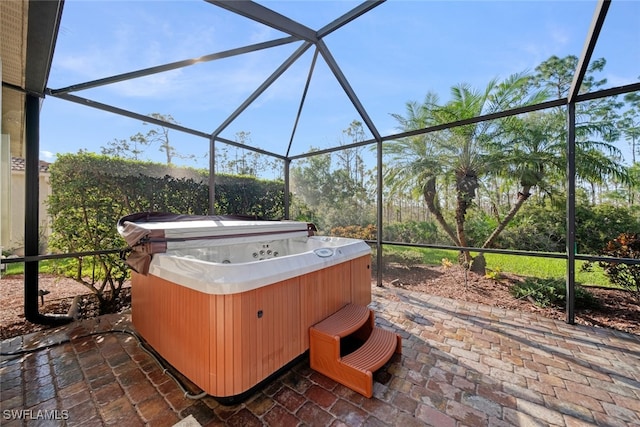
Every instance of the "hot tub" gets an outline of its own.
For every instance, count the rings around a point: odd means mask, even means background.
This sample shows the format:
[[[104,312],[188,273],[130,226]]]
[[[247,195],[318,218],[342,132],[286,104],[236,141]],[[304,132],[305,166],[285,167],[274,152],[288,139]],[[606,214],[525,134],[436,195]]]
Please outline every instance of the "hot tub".
[[[303,222],[242,220],[224,217],[133,217],[122,218],[117,227],[137,255],[132,259],[144,260],[140,263],[133,262],[132,283],[132,318],[135,329],[166,361],[203,390],[222,401],[235,402],[310,349],[308,328],[331,315],[348,303],[367,305],[371,300],[370,247],[362,240],[334,237],[315,236],[309,224]]]

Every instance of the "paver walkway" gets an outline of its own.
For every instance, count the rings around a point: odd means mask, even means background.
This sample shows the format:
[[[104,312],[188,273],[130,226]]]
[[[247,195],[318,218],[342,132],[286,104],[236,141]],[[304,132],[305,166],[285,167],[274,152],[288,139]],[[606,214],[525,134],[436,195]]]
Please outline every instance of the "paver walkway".
[[[243,403],[225,407],[209,397],[196,400],[186,398],[180,388],[139,345],[135,337],[127,333],[106,333],[111,330],[133,330],[127,314],[111,315],[1,342],[3,353],[62,342],[41,350],[4,358],[0,364],[1,386],[0,422],[1,426],[36,425],[68,425],[171,426],[179,422],[189,425],[273,426],[357,426],[398,425],[404,427],[431,425],[436,426],[640,426],[640,337],[611,330],[571,325],[534,315],[404,291],[374,287],[371,307],[375,310],[378,324],[403,336],[403,355],[395,357],[375,375],[374,398],[367,399],[311,370],[306,358]]]

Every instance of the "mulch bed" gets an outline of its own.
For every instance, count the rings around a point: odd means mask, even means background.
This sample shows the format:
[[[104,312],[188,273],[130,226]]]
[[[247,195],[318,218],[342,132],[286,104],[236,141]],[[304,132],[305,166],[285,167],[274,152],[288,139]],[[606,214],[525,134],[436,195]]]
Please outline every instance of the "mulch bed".
[[[383,271],[383,287],[396,287],[459,300],[480,303],[501,308],[525,311],[539,314],[551,318],[566,321],[566,307],[540,307],[527,298],[519,299],[514,298],[509,291],[510,286],[523,278],[513,275],[503,275],[498,281],[468,272],[465,280],[465,272],[461,267],[423,266],[407,267],[392,263]],[[600,307],[596,309],[575,309],[575,323],[585,325],[609,328],[640,335],[640,296],[628,290],[594,287],[587,288],[599,301]]]

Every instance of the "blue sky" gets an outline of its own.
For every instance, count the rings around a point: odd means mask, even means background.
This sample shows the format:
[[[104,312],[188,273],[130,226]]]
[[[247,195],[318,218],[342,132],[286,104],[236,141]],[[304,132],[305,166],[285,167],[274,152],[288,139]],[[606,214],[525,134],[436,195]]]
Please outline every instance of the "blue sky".
[[[580,55],[594,11],[596,1],[422,1],[390,0],[326,37],[325,42],[381,134],[396,133],[396,125],[391,113],[403,113],[406,101],[421,101],[429,90],[447,100],[450,86],[465,82],[482,89],[491,78],[503,78],[513,73],[532,69],[551,56]],[[202,1],[104,1],[66,0],[49,83],[53,89],[180,60],[188,59],[286,36],[277,31]],[[294,43],[241,56],[208,62],[158,75],[77,92],[73,94],[143,114],[171,114],[180,124],[204,132],[212,132],[300,45]],[[97,152],[114,139],[123,139],[151,128],[135,120],[49,97],[44,100],[41,119],[41,159],[53,161],[56,153],[75,152],[81,149]],[[285,74],[220,135],[233,140],[239,131],[250,132],[250,143],[268,151],[285,154],[314,52],[312,47]],[[305,153],[312,147],[327,148],[346,141],[342,133],[358,115],[323,61],[318,59],[290,154]],[[613,0],[594,57],[605,57],[608,62],[603,75],[614,86],[636,82],[640,75],[640,1]],[[290,1],[260,1],[266,6],[317,30],[360,3],[351,1]],[[183,154],[194,154],[198,160],[185,164],[206,168],[207,140],[171,131],[171,142]],[[162,153],[152,148],[145,153],[150,160],[163,161]]]

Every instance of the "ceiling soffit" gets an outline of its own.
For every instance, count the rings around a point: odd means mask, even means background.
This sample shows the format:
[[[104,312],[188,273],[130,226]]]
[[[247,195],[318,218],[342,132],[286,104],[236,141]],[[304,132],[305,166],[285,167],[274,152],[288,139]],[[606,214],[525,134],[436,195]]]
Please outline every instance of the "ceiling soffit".
[[[54,0],[50,1],[0,1],[0,31],[2,70],[2,134],[9,134],[12,156],[24,156],[24,101],[25,93],[31,93],[43,97],[47,83],[62,12],[63,0]]]
[[[27,28],[27,21],[29,2],[23,1],[1,1],[0,6],[0,47],[0,56],[3,82],[18,88],[24,88],[25,76]],[[2,121],[1,128],[3,134],[8,134],[11,142],[11,155],[22,155],[23,118],[24,95],[18,91],[2,87]]]
[[[17,1],[4,1],[0,3],[0,23],[2,30],[0,36],[0,56],[2,59],[2,81],[18,87],[24,87],[24,81],[25,77],[23,71],[25,69],[26,59],[27,21],[27,14],[29,6],[29,2]]]

